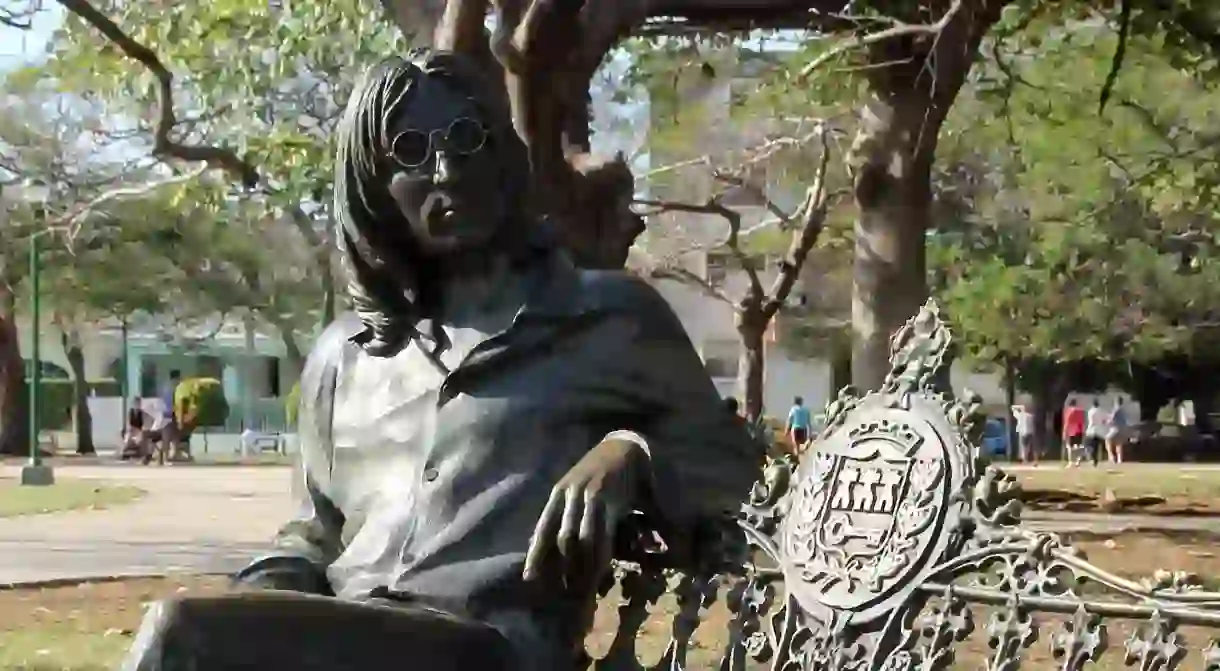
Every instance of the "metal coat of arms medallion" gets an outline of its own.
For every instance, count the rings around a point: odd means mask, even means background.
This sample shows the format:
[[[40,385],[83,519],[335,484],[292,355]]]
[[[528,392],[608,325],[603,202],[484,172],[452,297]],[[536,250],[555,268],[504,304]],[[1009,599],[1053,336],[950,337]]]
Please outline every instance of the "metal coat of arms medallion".
[[[949,398],[936,388],[937,370],[945,360],[946,338],[938,337],[943,328],[933,308],[925,308],[905,341],[894,342],[894,368],[882,389],[859,398],[849,388],[828,409],[828,426],[797,468],[787,511],[776,538],[784,561],[783,571],[792,596],[809,609],[831,608],[847,616],[849,622],[862,623],[890,610],[907,598],[946,550],[964,503],[961,492],[974,465],[958,427],[951,425],[945,413]],[[915,353],[908,361],[900,357],[903,351]]]

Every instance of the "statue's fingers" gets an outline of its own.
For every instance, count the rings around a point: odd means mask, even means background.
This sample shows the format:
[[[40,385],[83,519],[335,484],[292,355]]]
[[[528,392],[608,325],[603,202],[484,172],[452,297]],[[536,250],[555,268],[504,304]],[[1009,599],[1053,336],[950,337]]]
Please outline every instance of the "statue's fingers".
[[[585,507],[583,494],[579,493],[573,489],[569,489],[566,493],[561,525],[559,529],[557,541],[560,554],[570,560],[573,556],[573,546],[576,539]]]
[[[532,536],[524,567],[523,576],[525,580],[534,580],[539,576],[543,562],[552,545],[555,535],[555,530],[560,522],[560,516],[565,500],[562,489],[557,488],[552,491],[547,503],[539,518]]]
[[[586,493],[586,498],[583,515],[581,519],[579,533],[579,540],[582,545],[588,548],[594,547],[600,540],[602,521],[604,517],[604,506],[601,500]]]
[[[602,511],[600,523],[603,542],[603,551],[609,554],[613,554],[615,541],[617,534],[619,522],[624,518],[622,506],[612,503],[607,503]],[[606,557],[607,560],[611,557]]]

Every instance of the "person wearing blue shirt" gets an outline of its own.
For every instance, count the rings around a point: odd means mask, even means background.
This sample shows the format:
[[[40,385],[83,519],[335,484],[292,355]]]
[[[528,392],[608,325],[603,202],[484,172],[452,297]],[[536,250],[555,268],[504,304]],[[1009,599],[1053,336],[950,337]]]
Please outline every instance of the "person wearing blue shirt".
[[[803,405],[803,397],[796,396],[792,407],[789,412],[787,421],[786,434],[792,442],[794,449],[798,451],[809,441],[812,422],[812,417],[809,409]]]

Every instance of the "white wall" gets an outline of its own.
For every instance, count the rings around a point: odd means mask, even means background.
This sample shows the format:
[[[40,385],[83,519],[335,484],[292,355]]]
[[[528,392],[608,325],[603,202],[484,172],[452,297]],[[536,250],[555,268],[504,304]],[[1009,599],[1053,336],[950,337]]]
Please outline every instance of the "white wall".
[[[121,343],[115,339],[99,333],[96,329],[87,327],[81,330],[82,348],[84,356],[86,379],[92,381],[110,378],[108,368],[121,354]],[[69,373],[71,373],[61,339],[62,335],[60,329],[49,323],[43,323],[39,342],[40,350],[39,355],[42,360],[59,366]],[[18,339],[22,356],[29,359],[34,339],[30,323],[26,320],[18,320]]]
[[[769,414],[784,414],[795,396],[803,396],[807,406],[820,409],[830,397],[832,376],[829,363],[822,360],[793,360],[778,348],[771,348],[766,355],[764,387],[764,404]],[[708,296],[698,287],[674,281],[660,281],[653,284],[658,291],[670,304],[681,321],[697,351],[704,356],[704,343],[717,341],[730,341],[739,342],[735,327],[733,307],[723,301]],[[720,378],[713,381],[722,395],[741,395],[735,379]]]
[[[92,397],[88,402],[93,424],[93,442],[95,447],[99,449],[116,449],[122,446],[121,432],[125,421],[122,399],[118,397]]]
[[[795,396],[803,396],[804,404],[817,414],[824,407],[834,392],[832,388],[833,374],[829,361],[818,359],[794,360],[787,358],[777,347],[767,353],[764,389],[764,402],[767,414],[781,417],[785,416]]]

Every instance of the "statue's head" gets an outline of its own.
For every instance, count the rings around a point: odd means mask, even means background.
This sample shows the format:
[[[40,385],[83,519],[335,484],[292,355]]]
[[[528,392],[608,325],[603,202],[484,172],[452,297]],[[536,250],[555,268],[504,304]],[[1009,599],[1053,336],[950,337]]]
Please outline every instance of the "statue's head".
[[[524,243],[530,223],[527,205],[529,167],[525,149],[512,127],[510,115],[476,67],[457,54],[421,51],[406,59],[388,59],[370,70],[355,86],[337,132],[335,208],[343,257],[351,276],[349,291],[372,335],[367,350],[396,351],[408,337],[436,289],[429,282],[449,257],[509,249]]]

